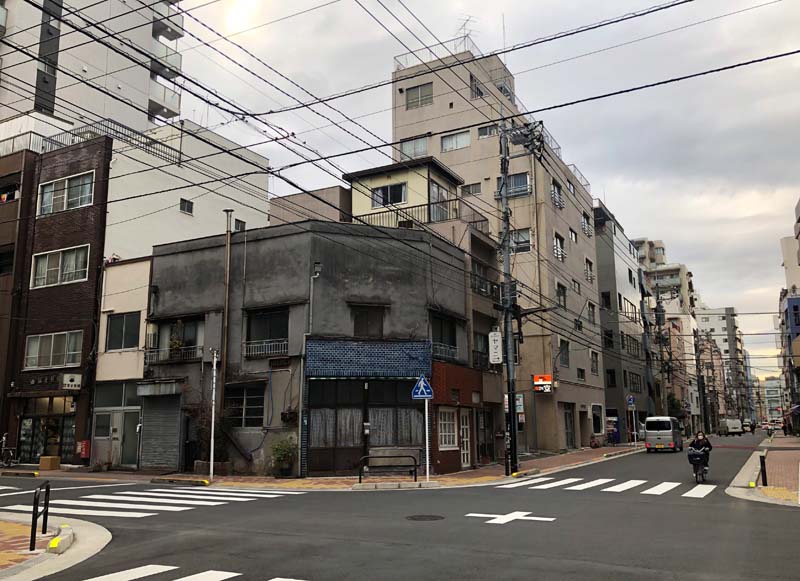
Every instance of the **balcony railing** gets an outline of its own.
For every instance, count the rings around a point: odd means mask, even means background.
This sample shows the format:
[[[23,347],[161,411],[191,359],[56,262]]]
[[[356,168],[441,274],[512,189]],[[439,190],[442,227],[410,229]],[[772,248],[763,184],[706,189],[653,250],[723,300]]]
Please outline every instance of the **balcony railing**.
[[[499,300],[500,298],[500,285],[480,275],[471,272],[471,287],[474,292],[481,295]]]
[[[530,195],[532,191],[531,184],[530,183],[520,186],[515,186],[507,188],[507,196],[510,198]],[[501,199],[501,194],[499,190],[495,192],[495,199]]]
[[[593,283],[596,277],[593,271],[587,268],[584,269],[585,278],[588,282]]]
[[[581,227],[584,234],[588,237],[592,237],[594,233],[594,229],[592,225],[588,222],[584,221],[582,221]]]
[[[243,342],[243,351],[246,358],[251,359],[265,358],[270,357],[288,355],[288,339],[285,338],[281,339],[267,340]]]
[[[457,346],[453,346],[441,343],[433,342],[432,345],[432,355],[434,359],[453,361],[458,359],[458,350]]]
[[[36,133],[30,132],[26,132],[0,141],[0,156],[4,156],[13,153],[27,149],[41,154],[45,149],[45,142],[46,138]]]
[[[591,193],[591,189],[590,182],[586,178],[581,172],[575,164],[569,164],[568,167],[573,174],[578,178],[579,183],[583,186],[587,193]]]
[[[473,350],[472,353],[473,368],[478,369],[485,371],[496,371],[499,369],[498,365],[490,363],[489,356],[488,352]]]
[[[448,40],[419,49],[411,52],[394,57],[395,71],[401,70],[437,60],[452,58],[452,55],[466,52],[470,52],[475,57],[481,56],[481,53],[469,35],[466,35]]]
[[[461,220],[476,230],[489,235],[490,231],[489,221],[485,216],[460,199],[456,198],[440,202],[388,209],[358,216],[358,220],[374,226],[397,228],[413,228],[415,223],[420,224],[436,223],[452,220]]]
[[[566,205],[565,202],[564,197],[561,191],[552,187],[551,192],[551,199],[554,205],[560,209],[564,209]]]
[[[564,248],[558,244],[554,244],[553,249],[553,253],[556,259],[563,262],[567,256],[567,254]]]
[[[190,346],[186,347],[162,348],[164,349],[155,348],[145,349],[145,364],[149,365],[163,363],[175,363],[192,361],[201,359],[203,354],[203,346]]]

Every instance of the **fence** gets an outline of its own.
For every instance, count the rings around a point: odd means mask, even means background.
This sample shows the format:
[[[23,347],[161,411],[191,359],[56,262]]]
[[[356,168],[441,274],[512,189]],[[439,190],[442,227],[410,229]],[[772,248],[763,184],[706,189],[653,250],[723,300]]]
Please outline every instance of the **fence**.
[[[47,533],[47,526],[49,511],[50,483],[47,481],[35,489],[34,494],[32,508],[32,516],[29,551],[34,551],[36,542],[37,524],[39,516],[42,516],[42,534]],[[44,491],[44,504],[40,512],[40,496],[43,489]]]

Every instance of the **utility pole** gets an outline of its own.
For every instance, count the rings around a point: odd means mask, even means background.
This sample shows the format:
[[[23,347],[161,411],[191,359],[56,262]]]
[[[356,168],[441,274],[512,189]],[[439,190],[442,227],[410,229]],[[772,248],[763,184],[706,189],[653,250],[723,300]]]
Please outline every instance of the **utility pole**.
[[[216,403],[217,366],[218,353],[218,349],[212,349],[212,383],[211,406],[211,418],[210,443],[209,482],[213,482],[214,474],[215,448],[215,425]]]
[[[661,297],[660,286],[656,283],[656,306],[655,313],[657,332],[657,341],[659,349],[659,377],[661,384],[661,391],[657,390],[658,401],[657,413],[661,413],[666,414],[663,404],[664,395],[663,394],[666,390],[666,386],[664,380],[664,373],[665,369],[664,364],[663,345],[664,339],[662,330],[665,320],[665,311]]]
[[[511,257],[511,233],[510,224],[511,212],[509,208],[508,197],[509,146],[506,123],[502,122],[500,126],[500,168],[501,172],[500,189],[502,212],[503,229],[501,238],[503,263],[503,299],[502,303],[504,323],[504,352],[506,364],[506,372],[508,407],[506,415],[506,453],[508,460],[506,464],[506,476],[511,475],[519,470],[517,432],[514,344],[513,320],[516,301],[516,292],[512,293],[512,286]]]

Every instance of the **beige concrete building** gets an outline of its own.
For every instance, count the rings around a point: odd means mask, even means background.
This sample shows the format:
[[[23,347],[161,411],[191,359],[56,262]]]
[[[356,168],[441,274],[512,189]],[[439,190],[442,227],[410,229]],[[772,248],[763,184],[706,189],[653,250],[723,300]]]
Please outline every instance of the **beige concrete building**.
[[[543,156],[539,160],[518,146],[512,146],[508,188],[512,218],[512,273],[519,282],[518,299],[522,307],[557,307],[554,311],[528,319],[523,326],[516,386],[524,401],[519,417],[520,450],[542,449],[555,450],[587,446],[593,434],[604,434],[605,401],[598,288],[593,266],[597,263],[589,183],[575,166],[564,162],[559,144],[545,131]],[[500,172],[497,117],[514,115],[513,124],[519,126],[532,121],[519,113],[525,110],[515,93],[514,78],[497,56],[473,60],[481,54],[468,36],[396,58],[393,79],[393,141],[403,141],[395,159],[433,156],[464,179],[458,194],[488,218],[493,232],[499,232],[500,208],[497,194]],[[559,383],[551,394],[538,394],[534,403],[531,381],[532,374],[548,374],[557,371]],[[430,69],[458,62],[466,63],[434,72]]]

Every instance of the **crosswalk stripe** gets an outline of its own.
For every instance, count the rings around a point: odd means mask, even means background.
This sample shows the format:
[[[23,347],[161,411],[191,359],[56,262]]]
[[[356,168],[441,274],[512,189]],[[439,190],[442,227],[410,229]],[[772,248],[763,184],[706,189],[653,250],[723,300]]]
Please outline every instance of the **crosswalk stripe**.
[[[643,491],[639,494],[656,495],[662,495],[679,486],[682,483],[676,482],[663,482],[653,487]]]
[[[210,495],[217,496],[221,495],[237,497],[251,498],[276,498],[281,495],[274,493],[251,492],[225,491],[217,489],[215,490],[204,489],[200,490],[196,489],[192,490],[182,489],[168,489],[173,492],[205,496]]]
[[[271,489],[269,490],[253,488],[255,489],[238,489],[223,487],[208,487],[201,490],[220,492],[231,492],[260,493],[264,493],[286,495],[302,495],[307,494],[307,492],[299,491],[293,491],[277,490]],[[176,487],[179,489],[197,490],[197,487]]]
[[[566,479],[560,480],[539,485],[530,487],[530,489],[548,489],[566,485],[581,481],[584,478],[568,478]]]
[[[17,487],[9,486],[0,486],[0,490],[15,490],[19,489]]]
[[[56,514],[92,516],[131,518],[142,518],[156,515],[159,513],[133,512],[109,511],[101,510],[75,509],[51,507],[48,512]],[[32,507],[23,505],[1,506],[2,510],[8,510],[32,513]]]
[[[712,492],[712,491],[718,486],[714,485],[701,484],[696,486],[686,493],[682,494],[683,497],[698,498],[702,498],[706,496]]]
[[[132,581],[153,575],[177,569],[178,567],[173,566],[151,565],[139,567],[84,580],[85,581]]]
[[[220,506],[228,503],[217,501],[181,499],[181,500],[156,497],[157,498],[142,496],[131,496],[139,493],[132,491],[127,493],[118,495],[105,495],[101,494],[84,496],[80,498],[92,499],[137,502],[146,503],[156,503],[176,505],[203,506]]]
[[[615,479],[607,478],[601,478],[577,485],[566,488],[566,490],[584,490],[595,487],[600,486],[611,482]]]
[[[139,509],[156,510],[178,512],[180,511],[193,510],[193,507],[170,506],[162,505],[148,505],[114,502],[103,502],[79,500],[50,500],[48,504],[53,505],[80,506],[84,507],[128,509]]]
[[[204,572],[184,577],[174,580],[175,581],[220,581],[241,575],[240,573],[236,573],[221,571],[210,570]]]
[[[608,488],[602,489],[602,491],[607,492],[622,492],[641,485],[646,483],[646,480],[630,480]]]
[[[192,498],[200,500],[207,498],[210,500],[220,500],[238,502],[243,502],[255,500],[256,498],[215,495],[190,493],[187,491],[183,491],[172,489],[148,489],[147,492],[155,494],[162,494],[167,497],[178,498]]]
[[[542,482],[548,481],[554,479],[551,477],[541,477],[539,478],[527,479],[509,484],[498,486],[496,488],[513,488],[525,486]]]

